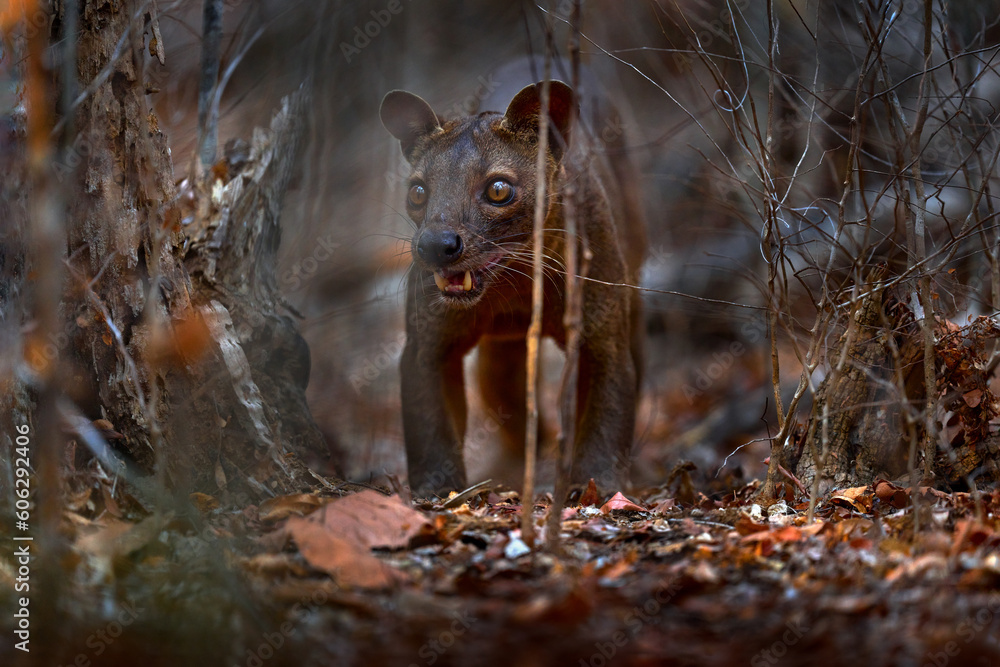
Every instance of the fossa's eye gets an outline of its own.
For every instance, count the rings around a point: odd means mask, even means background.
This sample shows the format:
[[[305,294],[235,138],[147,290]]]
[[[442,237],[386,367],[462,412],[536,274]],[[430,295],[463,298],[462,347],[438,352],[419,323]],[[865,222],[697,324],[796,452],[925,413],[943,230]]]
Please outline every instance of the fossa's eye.
[[[501,179],[496,179],[486,187],[485,196],[488,202],[494,205],[499,206],[505,205],[509,203],[513,200],[515,191],[514,187],[508,182]]]
[[[407,197],[408,204],[414,208],[421,208],[426,204],[427,198],[427,192],[425,187],[418,183],[411,185]]]

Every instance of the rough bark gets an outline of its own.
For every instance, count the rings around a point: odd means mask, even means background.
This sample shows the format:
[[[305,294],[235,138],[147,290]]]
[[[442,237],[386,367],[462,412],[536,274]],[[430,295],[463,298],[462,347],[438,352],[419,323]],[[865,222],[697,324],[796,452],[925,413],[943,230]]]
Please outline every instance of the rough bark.
[[[903,443],[902,400],[896,382],[897,374],[888,339],[893,333],[886,325],[881,279],[885,272],[876,270],[864,288],[866,295],[859,300],[847,329],[831,352],[828,361],[830,369],[818,388],[802,445],[784,464],[809,488],[815,488],[821,496],[831,489],[867,484],[879,477],[893,478],[905,472],[906,464]],[[817,474],[820,482],[814,487]]]
[[[69,202],[65,218],[67,279],[61,306],[63,330],[48,332],[63,361],[53,382],[64,393],[59,414],[33,414],[32,391],[13,363],[3,368],[5,414],[11,419],[19,410],[30,423],[55,419],[81,422],[105,417],[121,435],[111,462],[130,461],[127,477],[148,491],[164,484],[177,491],[234,492],[233,500],[250,501],[317,482],[299,455],[323,456],[327,450],[304,401],[310,355],[283,306],[275,278],[275,256],[280,240],[279,213],[297,149],[301,114],[308,93],[299,90],[276,115],[269,131],[257,130],[250,144],[234,144],[227,157],[200,182],[175,187],[170,149],[152,110],[144,74],[148,6],[137,2],[102,2],[80,1],[77,73],[80,96],[71,115],[77,138],[53,171]],[[17,354],[24,306],[15,298],[33,261],[22,249],[19,221],[26,220],[17,196],[3,197],[3,207],[12,209],[10,232],[0,238],[0,306],[4,308],[5,347]],[[141,476],[158,472],[157,483]],[[53,27],[65,19],[57,13]]]
[[[307,94],[303,88],[284,102],[267,132],[257,131],[250,146],[238,141],[227,146],[225,166],[231,177],[224,185],[217,180],[208,196],[208,215],[198,215],[186,233],[189,242],[184,263],[192,279],[192,301],[198,318],[205,322],[212,341],[212,356],[196,368],[194,382],[181,381],[174,398],[186,397],[181,411],[191,414],[173,427],[176,434],[193,424],[205,425],[194,438],[177,438],[199,470],[214,470],[215,477],[249,471],[251,484],[281,480],[284,488],[308,485],[316,480],[295,456],[325,457],[327,448],[309,413],[304,394],[309,375],[309,350],[289,315],[280,313],[283,305],[276,279],[276,256],[280,240],[280,204],[292,172]],[[208,450],[202,445],[206,441],[213,444]],[[224,406],[217,399],[226,395]]]

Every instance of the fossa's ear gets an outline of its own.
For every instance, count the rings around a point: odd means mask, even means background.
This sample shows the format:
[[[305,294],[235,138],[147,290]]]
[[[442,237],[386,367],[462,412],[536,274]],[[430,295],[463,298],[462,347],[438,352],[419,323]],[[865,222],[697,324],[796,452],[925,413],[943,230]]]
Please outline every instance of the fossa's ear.
[[[440,120],[427,102],[418,96],[402,90],[393,90],[386,94],[382,101],[380,109],[380,118],[383,125],[394,137],[400,141],[402,151],[407,160],[411,159],[413,148],[419,138],[441,128]]]
[[[557,160],[561,158],[568,141],[573,109],[576,102],[572,89],[561,81],[551,81],[549,88],[549,102],[548,109],[550,121],[549,149]],[[541,100],[542,83],[537,83],[521,89],[509,104],[502,121],[504,127],[513,131],[538,131]]]

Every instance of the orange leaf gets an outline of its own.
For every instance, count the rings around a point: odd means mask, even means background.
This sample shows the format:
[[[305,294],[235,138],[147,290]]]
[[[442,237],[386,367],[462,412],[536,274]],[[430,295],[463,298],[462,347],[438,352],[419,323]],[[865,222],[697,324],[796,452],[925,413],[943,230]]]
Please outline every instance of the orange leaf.
[[[814,536],[820,533],[828,525],[824,522],[820,521],[817,521],[809,525],[800,528],[801,533],[806,536]]]
[[[387,497],[373,490],[366,490],[334,501],[324,506],[316,515],[328,530],[337,535],[367,547],[404,548],[408,546],[411,539],[425,532],[433,534],[434,530],[424,515],[405,504],[396,496]]]
[[[769,525],[765,523],[757,523],[747,516],[740,516],[736,522],[735,527],[736,531],[741,535],[748,535],[759,532],[769,530]]]
[[[591,478],[586,489],[582,495],[579,504],[582,506],[596,506],[600,500],[594,479]]]
[[[342,586],[351,586],[363,588],[386,588],[405,579],[403,575],[373,556],[368,549],[353,541],[334,535],[327,526],[311,518],[292,517],[288,523],[288,530],[306,561],[313,567],[328,573]]]
[[[207,513],[219,507],[219,502],[217,499],[210,495],[198,492],[189,494],[189,499],[201,513]]]
[[[880,479],[875,481],[874,486],[875,495],[883,502],[888,504],[897,509],[903,509],[909,505],[909,495],[906,490],[885,480]]]
[[[794,526],[786,526],[774,532],[774,537],[777,542],[795,542],[799,541],[803,538],[802,531],[798,528]]]
[[[617,492],[611,499],[599,509],[604,514],[608,514],[614,510],[647,511],[645,508],[640,506],[626,498],[621,492]]]
[[[841,490],[834,493],[831,498],[831,503],[852,508],[861,513],[869,513],[871,510],[872,500],[872,496],[867,486],[861,487],[853,487]]]
[[[321,506],[322,500],[314,494],[303,493],[281,496],[270,498],[262,502],[258,509],[259,518],[266,522],[275,522],[293,515],[306,516]]]

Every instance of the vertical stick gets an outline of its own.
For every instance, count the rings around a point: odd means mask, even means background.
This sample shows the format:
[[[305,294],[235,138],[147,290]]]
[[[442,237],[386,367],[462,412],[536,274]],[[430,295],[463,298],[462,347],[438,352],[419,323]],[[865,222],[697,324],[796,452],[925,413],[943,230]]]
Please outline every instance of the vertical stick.
[[[529,547],[534,547],[534,530],[533,517],[535,472],[537,456],[538,412],[538,372],[543,309],[543,279],[544,231],[547,206],[547,182],[549,107],[552,37],[551,20],[546,13],[546,43],[543,78],[540,97],[538,152],[536,162],[537,184],[534,216],[533,249],[532,316],[527,335],[527,384],[526,401],[527,415],[525,457],[525,470],[522,499],[522,538]]]
[[[921,171],[921,141],[923,128],[928,112],[930,94],[930,73],[932,44],[933,0],[924,0],[924,70],[920,86],[921,102],[911,138],[912,154],[912,169],[917,205],[913,210],[914,232],[916,252],[915,263],[922,262],[926,257],[926,235],[925,214],[927,202]],[[925,272],[918,283],[918,293],[924,316],[922,320],[924,377],[926,398],[925,407],[925,433],[923,474],[926,480],[932,477],[934,455],[936,451],[937,433],[935,418],[936,404],[936,382],[934,352],[934,315],[931,291],[930,274]]]
[[[587,268],[580,269],[579,250],[586,247],[585,231],[579,228],[577,216],[579,197],[577,181],[582,166],[568,148],[565,154],[566,169],[569,174],[563,192],[563,210],[566,234],[564,327],[566,331],[566,357],[560,385],[560,431],[555,484],[547,525],[547,547],[554,552],[560,551],[561,514],[568,490],[576,438],[576,409],[580,334],[582,326],[582,301],[581,282]],[[569,50],[571,62],[571,87],[576,97],[579,89],[580,31],[581,0],[574,0],[570,22]],[[581,140],[580,129],[576,127],[578,104],[573,104],[569,125],[572,134]]]
[[[778,323],[777,310],[779,306],[776,285],[778,267],[776,262],[781,261],[783,254],[780,249],[776,255],[769,254],[768,289],[769,293],[768,325],[770,336],[770,346],[772,370],[772,383],[779,429],[784,426],[785,416],[781,394],[779,357],[777,341],[778,331]],[[773,10],[773,0],[768,0],[766,9],[768,22],[768,60],[769,64],[767,120],[766,137],[761,155],[762,167],[770,171],[774,168],[771,155],[776,110],[774,101],[775,85],[775,57],[777,50],[776,17]],[[782,241],[777,224],[777,211],[774,203],[778,197],[768,197],[767,210],[769,224],[774,234],[776,242],[781,245]],[[769,182],[773,184],[774,180],[769,173],[764,182],[766,187]]]
[[[926,257],[926,219],[927,201],[921,169],[921,150],[922,132],[929,110],[932,42],[933,0],[924,0],[924,39],[923,48],[924,64],[918,92],[918,109],[912,128],[908,127],[905,115],[894,91],[890,98],[899,124],[902,128],[910,152],[911,164],[910,171],[916,202],[911,202],[909,187],[904,181],[903,197],[909,212],[906,223],[906,229],[909,266],[911,270],[923,264]],[[925,403],[924,408],[923,477],[929,480],[933,471],[933,459],[936,451],[937,433],[935,420],[936,398],[936,384],[934,354],[934,317],[931,296],[930,272],[922,268],[922,273],[915,282],[914,296],[923,312],[919,322],[923,340],[923,352]],[[910,465],[915,466],[914,457],[911,452]],[[889,85],[888,76],[884,74],[885,83]],[[915,469],[911,468],[911,475],[915,476]],[[919,527],[919,515],[916,520]],[[886,68],[883,60],[882,69]]]
[[[768,230],[763,245],[768,267],[767,317],[770,351],[771,377],[779,431],[786,432],[786,416],[781,396],[778,342],[778,309],[780,305],[777,290],[778,262],[782,261],[783,253],[781,246],[783,241],[777,222],[777,212],[774,205],[776,198],[768,196],[766,205]],[[773,137],[775,73],[774,59],[777,48],[775,22],[772,0],[766,2],[766,11],[768,23],[768,52],[769,66],[767,124],[765,141],[761,151],[761,174],[765,188],[772,179],[768,178],[767,171],[771,166],[770,151]],[[767,475],[768,485],[780,478],[779,465],[786,438],[775,438],[771,443],[769,465]],[[772,242],[778,245],[778,252],[771,252],[771,246]]]
[[[201,170],[210,168],[215,162],[217,142],[218,109],[212,104],[219,73],[222,26],[222,0],[203,0],[203,35],[201,61],[201,76],[199,86],[198,111],[199,139],[199,155]]]

